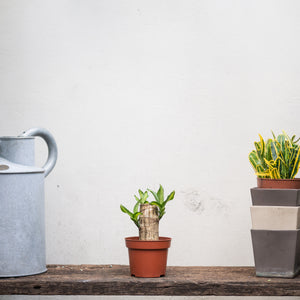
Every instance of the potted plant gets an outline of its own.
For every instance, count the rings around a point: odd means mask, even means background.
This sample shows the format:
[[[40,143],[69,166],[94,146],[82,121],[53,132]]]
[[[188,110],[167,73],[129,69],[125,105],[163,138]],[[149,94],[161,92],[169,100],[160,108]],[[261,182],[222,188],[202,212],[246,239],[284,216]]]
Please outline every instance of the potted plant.
[[[251,188],[251,195],[252,201],[251,214],[252,226],[251,233],[255,265],[256,269],[256,275],[266,277],[294,277],[300,272],[300,179],[295,179],[300,163],[300,146],[297,144],[300,139],[296,140],[294,135],[291,139],[283,130],[283,134],[278,135],[277,138],[273,133],[273,139],[268,139],[266,143],[260,135],[260,142],[254,142],[255,150],[251,151],[249,155],[250,162],[257,176],[257,188]]]
[[[283,130],[283,134],[276,136],[272,131],[273,139],[268,139],[266,143],[260,134],[260,142],[254,142],[255,150],[251,151],[249,155],[249,160],[257,176],[257,184],[258,188],[294,189],[300,189],[300,179],[294,179],[300,167],[300,147],[298,144],[299,139],[295,140],[295,135],[290,138]]]
[[[170,201],[174,199],[175,191],[173,191],[164,199],[164,188],[160,185],[159,190],[155,192],[149,189],[146,191],[139,190],[139,197],[134,195],[136,202],[132,212],[122,205],[120,205],[121,211],[127,214],[137,227],[139,231],[139,236],[125,238],[126,245],[128,249],[131,275],[138,277],[157,277],[164,276],[166,271],[167,255],[171,242],[171,238],[167,237],[159,237],[159,222],[165,213],[166,204]],[[154,199],[151,203],[148,199],[148,190],[152,195]]]

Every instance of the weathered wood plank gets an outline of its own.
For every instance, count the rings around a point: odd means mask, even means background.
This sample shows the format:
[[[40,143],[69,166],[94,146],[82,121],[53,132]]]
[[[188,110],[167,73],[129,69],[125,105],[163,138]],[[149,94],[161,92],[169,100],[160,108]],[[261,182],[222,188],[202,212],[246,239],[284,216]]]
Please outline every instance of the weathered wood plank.
[[[15,278],[4,278],[0,279],[0,295],[18,294],[31,295],[179,295],[201,295],[246,296],[250,295],[257,296],[300,296],[300,276],[293,279],[267,278],[259,278],[255,276],[254,268],[250,267],[168,267],[166,276],[161,278],[137,278],[129,276],[129,267],[117,265],[48,265],[48,272],[39,275]]]

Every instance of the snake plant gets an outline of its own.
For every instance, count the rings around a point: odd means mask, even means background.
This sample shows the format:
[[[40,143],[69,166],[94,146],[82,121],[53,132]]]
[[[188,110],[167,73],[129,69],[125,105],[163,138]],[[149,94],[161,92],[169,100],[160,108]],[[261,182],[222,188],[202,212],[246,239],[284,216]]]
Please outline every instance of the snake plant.
[[[120,205],[120,207],[121,211],[129,215],[129,216],[138,228],[140,227],[139,222],[139,215],[141,215],[141,212],[139,212],[139,208],[140,204],[146,204],[155,205],[157,206],[159,210],[158,215],[159,213],[159,221],[165,213],[165,207],[168,202],[174,199],[175,193],[175,191],[173,191],[168,195],[166,199],[164,199],[164,190],[161,184],[157,192],[155,192],[149,189],[147,189],[149,190],[144,192],[140,189],[138,190],[140,199],[135,195],[134,195],[136,202],[136,204],[135,204],[132,212],[125,207],[126,206]],[[148,191],[150,191],[153,196],[155,200],[151,202],[147,200],[149,196]]]
[[[297,173],[299,169],[300,163],[300,147],[298,143],[299,139],[295,140],[295,135],[290,138],[284,130],[283,133],[276,136],[272,131],[273,139],[268,139],[266,143],[260,134],[260,141],[254,142],[255,150],[251,151],[249,155],[249,160],[256,174],[259,178],[282,179],[293,179]]]

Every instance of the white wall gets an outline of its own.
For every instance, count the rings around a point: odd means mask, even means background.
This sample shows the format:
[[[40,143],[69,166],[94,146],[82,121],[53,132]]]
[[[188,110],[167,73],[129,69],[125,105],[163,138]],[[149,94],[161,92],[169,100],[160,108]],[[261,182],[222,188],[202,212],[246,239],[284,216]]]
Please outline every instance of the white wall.
[[[136,0],[132,1],[90,0],[29,0],[25,1],[1,0],[0,5],[0,135],[16,135],[30,127],[40,126],[48,128],[56,138],[59,149],[59,159],[56,167],[46,181],[47,263],[70,264],[128,264],[128,259],[123,237],[137,234],[137,230],[126,215],[119,211],[120,202],[131,207],[134,203],[133,194],[140,188],[158,188],[160,182],[168,192],[176,189],[176,199],[171,202],[161,223],[161,235],[170,236],[174,239],[169,254],[169,265],[253,265],[252,249],[250,235],[250,188],[256,184],[247,156],[260,133],[268,137],[271,129],[278,133],[282,129],[299,136],[300,84],[300,1],[283,1]],[[45,154],[45,145],[37,140],[38,163],[42,164]]]

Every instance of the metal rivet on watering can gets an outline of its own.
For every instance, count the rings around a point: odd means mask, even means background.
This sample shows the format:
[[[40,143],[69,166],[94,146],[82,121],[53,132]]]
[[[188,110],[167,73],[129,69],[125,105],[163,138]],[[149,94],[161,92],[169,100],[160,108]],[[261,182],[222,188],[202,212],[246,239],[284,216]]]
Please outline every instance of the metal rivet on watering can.
[[[52,135],[46,129],[38,128],[34,128],[24,132],[20,137],[0,137],[0,248],[0,277],[12,277],[38,274],[46,271],[44,200],[44,178],[49,174],[56,164],[57,156],[57,148],[56,143]],[[46,141],[48,148],[48,160],[42,168],[34,167],[34,136],[42,137]]]

